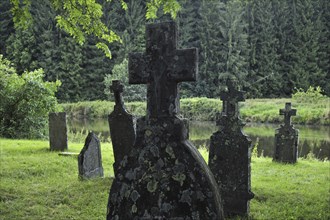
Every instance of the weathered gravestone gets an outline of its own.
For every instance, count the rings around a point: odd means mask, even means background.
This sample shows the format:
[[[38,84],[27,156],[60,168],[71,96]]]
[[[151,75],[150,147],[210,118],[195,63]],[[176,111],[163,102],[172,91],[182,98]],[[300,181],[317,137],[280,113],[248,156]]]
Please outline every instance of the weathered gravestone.
[[[103,177],[103,173],[102,160],[101,153],[100,142],[97,136],[92,132],[90,132],[87,137],[85,141],[85,144],[78,157],[78,163],[79,177],[82,179],[88,179],[98,177]]]
[[[66,119],[66,113],[64,112],[60,112],[56,113],[49,113],[49,134],[50,146],[50,150],[61,151],[67,150],[68,148],[67,128]]]
[[[135,144],[129,155],[125,156],[121,163],[111,188],[109,198],[107,219],[223,219],[222,207],[218,188],[213,175],[197,150],[188,140],[188,131],[184,122],[176,115],[179,111],[178,82],[195,80],[197,72],[197,49],[177,50],[177,31],[175,23],[171,22],[147,25],[146,30],[147,43],[145,54],[130,54],[129,61],[129,79],[131,84],[148,83],[148,91],[147,116],[139,119],[137,123],[137,136]]]
[[[295,163],[297,162],[298,152],[298,140],[299,130],[294,128],[292,124],[291,123],[291,116],[295,116],[296,114],[296,109],[291,109],[291,103],[286,103],[285,105],[285,109],[280,109],[279,113],[280,115],[284,115],[284,125],[281,125],[280,128],[276,129],[275,134],[275,144],[274,155],[273,160],[275,161],[287,163]]]
[[[119,165],[124,156],[128,154],[134,145],[136,133],[135,128],[134,117],[126,111],[122,98],[122,93],[124,89],[123,85],[121,84],[119,80],[113,80],[110,89],[114,93],[115,101],[114,111],[108,116],[108,120],[109,124],[114,156],[115,161],[113,165],[115,175]]]
[[[251,191],[251,171],[250,167],[251,157],[251,141],[247,138],[242,131],[244,124],[239,117],[238,101],[244,101],[243,92],[238,91],[236,83],[232,80],[227,80],[228,91],[222,92],[221,95],[221,99],[223,102],[223,109],[220,116],[217,120],[217,124],[220,129],[211,136],[209,158],[209,166],[215,177],[220,189],[223,202],[223,208],[225,216],[240,215],[248,215],[249,211],[249,200],[255,196]]]

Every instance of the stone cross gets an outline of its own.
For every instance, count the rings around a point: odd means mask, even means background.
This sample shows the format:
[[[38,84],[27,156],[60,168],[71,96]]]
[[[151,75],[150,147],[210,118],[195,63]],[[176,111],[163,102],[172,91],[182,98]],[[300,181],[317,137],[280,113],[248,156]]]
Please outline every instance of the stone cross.
[[[179,112],[179,105],[178,88],[177,83],[185,81],[195,81],[198,67],[197,64],[198,54],[196,48],[188,49],[176,49],[177,45],[177,31],[174,22],[169,22],[163,25],[152,24],[147,26],[146,31],[147,41],[145,54],[139,53],[130,54],[129,61],[129,84],[148,84],[148,101],[147,106],[148,112],[148,116],[152,118],[173,116]]]
[[[114,94],[115,100],[115,105],[121,107],[123,107],[122,92],[124,91],[124,87],[119,80],[114,80],[113,79],[112,84],[110,87],[111,92],[115,93]]]
[[[238,102],[240,101],[244,101],[244,92],[238,90],[237,86],[235,84],[234,80],[230,79],[228,79],[226,83],[228,90],[228,91],[221,92],[220,97],[223,102],[223,107],[222,114],[230,117],[237,116],[238,114]]]
[[[295,116],[296,114],[297,109],[296,111],[296,109],[292,109],[291,107],[291,103],[285,103],[285,107],[284,109],[280,109],[279,112],[280,115],[284,115],[284,120],[285,126],[290,126],[291,124],[291,116]]]
[[[279,112],[280,115],[284,115],[284,126],[282,125],[277,129],[275,131],[275,146],[273,160],[278,162],[291,163],[296,163],[298,158],[298,150],[299,134],[299,130],[294,128],[294,127],[291,123],[291,116],[295,116],[297,111],[296,109],[292,109],[291,107],[291,103],[286,103],[284,109],[280,109]]]
[[[147,25],[146,30],[147,41],[145,54],[131,54],[129,60],[129,83],[134,84],[144,83],[148,84],[147,103],[147,115],[138,119],[136,125],[136,137],[134,145],[129,153],[125,155],[117,169],[116,177],[112,183],[108,203],[107,219],[223,219],[222,203],[218,186],[211,171],[195,146],[188,141],[188,129],[185,122],[177,114],[179,110],[178,82],[195,80],[197,73],[197,49],[190,49],[180,50],[176,49],[177,39],[176,25],[173,21]],[[124,138],[127,135],[120,135]]]
[[[228,79],[226,83],[228,91],[221,93],[221,100],[223,100],[223,107],[221,115],[217,120],[217,125],[219,125],[219,130],[211,135],[209,155],[209,166],[214,175],[219,186],[224,204],[223,209],[226,216],[238,215],[245,216],[249,214],[249,201],[255,196],[251,191],[251,170],[250,166],[251,158],[251,140],[241,131],[244,124],[240,119],[239,114],[238,101],[244,101],[244,92],[238,90],[233,80]]]

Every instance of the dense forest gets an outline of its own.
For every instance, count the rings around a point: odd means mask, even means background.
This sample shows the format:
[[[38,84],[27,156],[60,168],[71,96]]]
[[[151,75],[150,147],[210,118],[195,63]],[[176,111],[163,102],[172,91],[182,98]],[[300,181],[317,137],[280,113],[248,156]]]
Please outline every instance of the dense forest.
[[[326,95],[330,96],[330,0],[325,0],[179,0],[182,8],[176,19],[179,28],[180,36],[179,47],[185,48],[194,47],[199,48],[199,77],[196,83],[182,83],[181,88],[181,96],[186,97],[198,96],[211,97],[218,97],[219,93],[223,88],[225,78],[229,76],[235,76],[239,81],[248,98],[273,97],[288,97],[297,89],[306,89],[310,86],[320,86]],[[125,12],[119,2],[113,1],[99,0],[103,7],[105,24],[121,36],[122,43],[115,43],[111,45],[112,59],[107,58],[102,51],[95,47],[95,40],[91,36],[84,45],[80,45],[73,39],[57,27],[55,19],[56,14],[50,3],[46,0],[33,0],[31,10],[33,18],[33,26],[26,30],[14,28],[10,0],[0,0],[0,54],[12,62],[18,73],[22,74],[25,70],[31,71],[38,68],[43,68],[45,73],[45,79],[49,81],[59,80],[63,83],[56,94],[60,102],[70,102],[86,100],[98,100],[107,99],[109,84],[114,72],[118,75],[127,74],[127,58],[129,52],[144,51],[145,44],[144,33],[146,23],[170,20],[170,16],[159,14],[157,19],[147,21],[145,17],[145,0],[127,0],[128,8]],[[127,96],[139,98],[134,92],[141,90],[126,89]]]

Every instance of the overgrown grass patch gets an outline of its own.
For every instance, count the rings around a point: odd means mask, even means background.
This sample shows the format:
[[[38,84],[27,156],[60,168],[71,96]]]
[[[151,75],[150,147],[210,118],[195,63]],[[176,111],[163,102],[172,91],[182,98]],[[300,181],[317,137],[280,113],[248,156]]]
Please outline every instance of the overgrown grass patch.
[[[79,181],[78,176],[77,157],[70,157],[58,156],[58,152],[50,152],[48,141],[32,140],[16,140],[0,139],[0,219],[6,220],[35,219],[92,219],[105,219],[108,194],[112,181],[113,172],[112,167],[113,157],[111,144],[103,142],[101,146],[102,152],[103,165],[105,172],[105,178],[86,181]],[[252,159],[252,190],[255,194],[255,198],[251,202],[250,219],[329,219],[330,189],[330,172],[329,161],[323,162],[315,160],[300,160],[296,165],[275,163],[269,158],[253,158]],[[69,152],[79,152],[83,146],[83,143],[69,143]],[[203,147],[200,151],[206,160],[209,152]]]

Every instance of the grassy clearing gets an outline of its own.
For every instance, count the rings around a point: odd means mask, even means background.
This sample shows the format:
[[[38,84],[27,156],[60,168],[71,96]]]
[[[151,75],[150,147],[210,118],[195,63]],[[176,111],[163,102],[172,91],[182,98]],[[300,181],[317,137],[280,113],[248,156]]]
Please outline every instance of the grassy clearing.
[[[293,108],[297,108],[297,116],[293,117],[293,123],[299,124],[330,125],[330,99],[326,97],[313,102],[309,101],[300,101],[289,99],[249,99],[244,102],[240,103],[240,110],[242,118],[247,122],[264,123],[278,123],[283,121],[283,116],[279,116],[279,109],[284,108],[285,102],[292,102]],[[218,112],[220,112],[222,108],[222,103],[220,99],[198,98],[190,98],[186,99],[181,99],[180,107],[181,109],[181,114],[187,119],[200,121],[214,121]],[[92,101],[90,102],[82,102],[61,104],[61,106],[67,113],[70,117],[83,118],[87,118],[91,119],[96,118],[106,118],[109,113],[113,110],[114,103],[106,101]],[[128,110],[135,115],[145,115],[146,104],[143,102],[131,102],[125,104]]]
[[[113,157],[110,143],[102,143],[102,155],[105,178],[88,181],[80,181],[78,177],[77,158],[58,156],[58,152],[50,152],[48,141],[24,140],[16,140],[0,139],[0,219],[7,220],[34,219],[57,219],[61,220],[68,219],[105,219],[108,194],[111,185],[113,172],[112,165]],[[329,161],[325,162],[314,160],[300,160],[296,165],[284,165],[272,162],[270,158],[252,158],[252,189],[256,196],[251,202],[251,210],[250,215],[251,219],[329,219],[330,178]],[[70,152],[78,152],[83,147],[83,143],[69,143]],[[207,151],[202,148],[201,153],[207,159]]]

